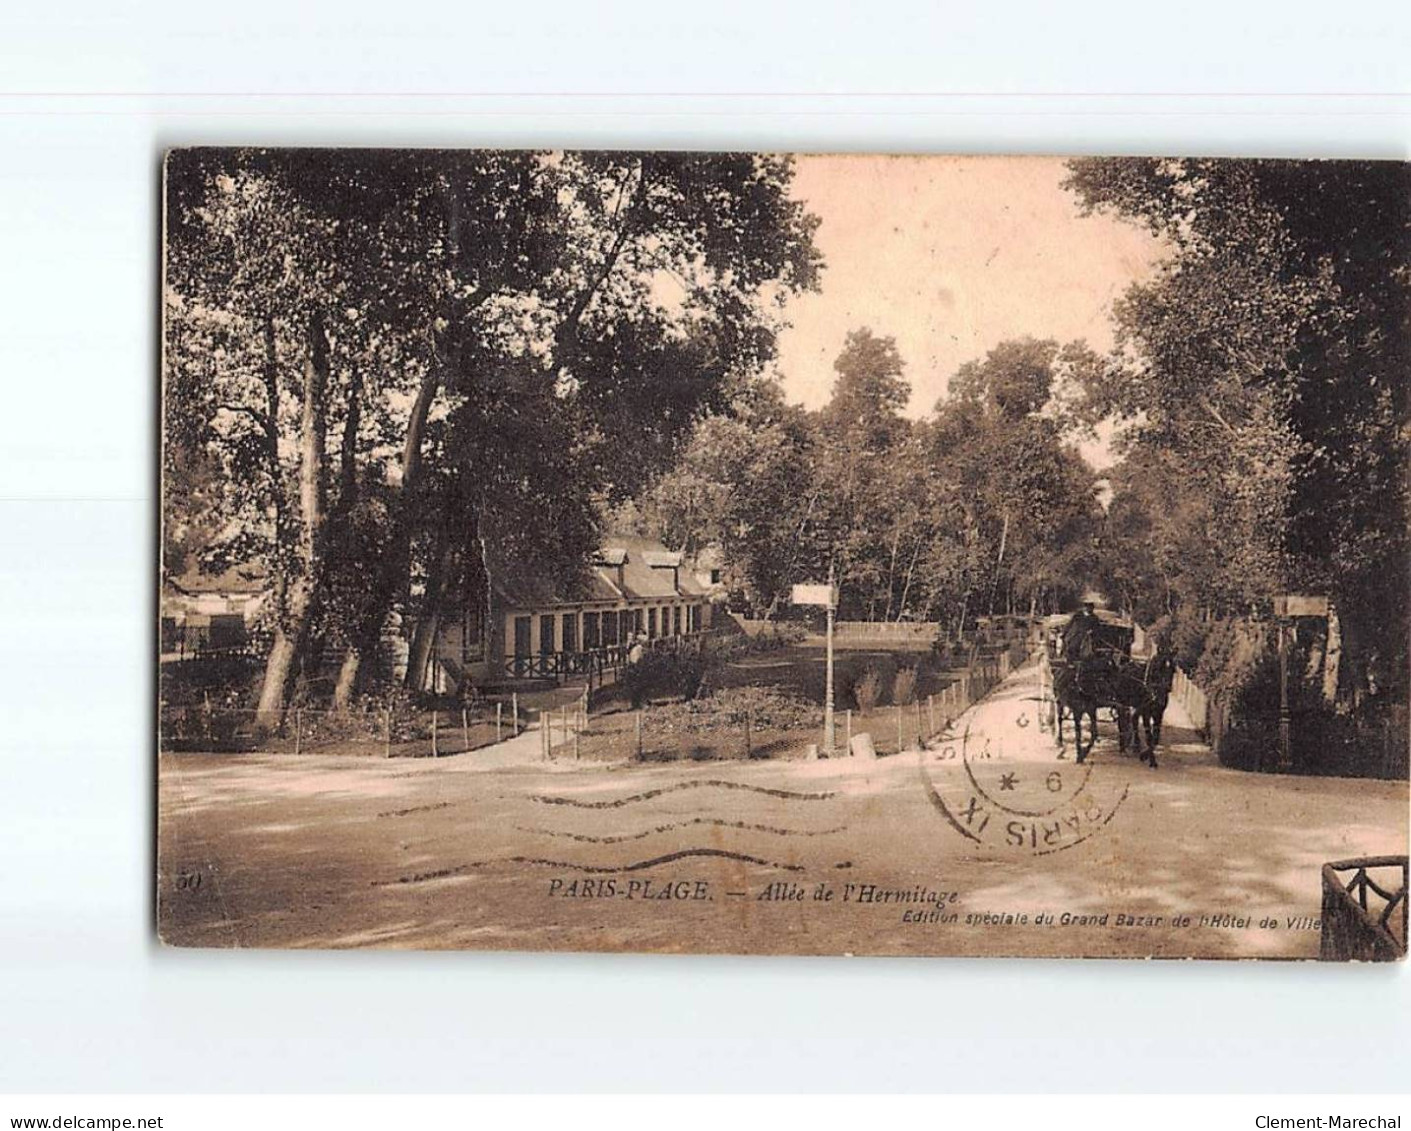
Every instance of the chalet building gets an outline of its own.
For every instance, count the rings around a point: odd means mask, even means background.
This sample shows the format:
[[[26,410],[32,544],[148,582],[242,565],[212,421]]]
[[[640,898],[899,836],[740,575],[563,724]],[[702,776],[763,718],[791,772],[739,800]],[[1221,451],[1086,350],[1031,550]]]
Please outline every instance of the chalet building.
[[[192,569],[177,577],[164,579],[161,595],[161,652],[163,656],[180,658],[215,652],[238,650],[248,645],[251,629],[266,597],[267,582],[259,570],[233,567],[220,574],[206,575]]]
[[[581,577],[570,587],[560,587],[521,568],[495,570],[488,611],[483,600],[466,600],[457,623],[444,625],[438,637],[429,684],[447,692],[468,678],[473,685],[520,679],[563,679],[616,666],[639,636],[649,645],[690,636],[711,627],[710,589],[680,554],[649,538],[611,535],[605,541]]]
[[[473,687],[527,680],[562,680],[617,668],[638,636],[649,646],[661,647],[703,631],[712,625],[711,600],[720,587],[704,582],[694,563],[648,537],[609,537],[572,585],[556,584],[516,561],[494,560],[491,584],[470,594],[440,628],[424,683],[427,689],[453,693],[468,680]],[[161,603],[161,648],[164,657],[177,658],[246,648],[257,616],[268,597],[268,581],[257,569],[240,567],[210,577],[194,571],[164,582]],[[409,633],[394,614],[384,637],[382,662],[396,679],[407,672]],[[337,664],[337,648],[325,661]]]

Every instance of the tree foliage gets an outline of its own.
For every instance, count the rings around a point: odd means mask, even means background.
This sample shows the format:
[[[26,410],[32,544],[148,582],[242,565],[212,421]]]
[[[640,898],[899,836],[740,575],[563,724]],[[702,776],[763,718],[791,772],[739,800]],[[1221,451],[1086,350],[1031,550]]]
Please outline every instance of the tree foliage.
[[[702,413],[724,408],[772,355],[781,297],[815,285],[821,264],[811,239],[815,221],[787,192],[793,169],[788,159],[744,155],[482,152],[185,150],[168,158],[165,379],[167,516],[173,527],[214,529],[199,554],[211,569],[230,561],[261,563],[274,584],[274,636],[261,703],[262,719],[276,725],[296,673],[317,670],[323,644],[340,643],[347,654],[337,686],[346,695],[392,612],[417,625],[408,677],[419,680],[444,601],[458,588],[489,584],[487,542],[535,573],[575,577],[593,548],[598,500],[630,496],[673,459],[682,438]],[[191,490],[189,470],[212,460],[220,490]]]
[[[647,527],[673,544],[690,549],[713,541],[723,548],[734,590],[759,612],[774,612],[793,583],[825,579],[831,566],[839,586],[842,617],[875,620],[937,620],[958,627],[975,616],[1020,605],[1050,608],[1072,598],[1094,574],[1094,543],[1101,523],[1093,473],[1073,447],[1054,391],[1092,357],[1081,347],[1027,339],[1005,342],[951,376],[948,396],[922,421],[904,416],[911,391],[895,341],[864,328],[850,333],[835,364],[837,376],[831,400],[814,414],[784,405],[776,392],[698,426],[680,464],[657,483],[642,517]]]
[[[1118,348],[1109,364],[1091,372],[1082,409],[1090,420],[1108,415],[1122,422],[1126,457],[1113,507],[1147,579],[1141,601],[1213,612],[1266,614],[1273,594],[1291,591],[1328,592],[1340,609],[1354,655],[1350,679],[1365,686],[1368,676],[1404,694],[1406,623],[1406,520],[1407,368],[1411,355],[1411,180],[1403,164],[1370,162],[1093,159],[1072,162],[1069,185],[1088,209],[1108,210],[1148,226],[1168,243],[1172,253],[1152,280],[1133,287],[1117,307]]]

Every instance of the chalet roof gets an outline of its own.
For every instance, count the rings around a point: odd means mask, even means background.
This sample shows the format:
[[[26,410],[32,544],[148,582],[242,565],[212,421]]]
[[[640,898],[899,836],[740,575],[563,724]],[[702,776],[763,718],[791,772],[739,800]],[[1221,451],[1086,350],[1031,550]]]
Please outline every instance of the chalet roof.
[[[260,593],[268,589],[268,582],[261,567],[253,565],[231,566],[220,573],[202,573],[197,565],[190,567],[177,576],[166,578],[164,584],[179,593],[190,595],[201,594],[212,594],[235,595]]]
[[[684,569],[680,572],[679,579],[680,589],[683,595],[695,597],[704,597],[710,595],[711,587],[698,581],[693,571]]]
[[[617,602],[622,595],[600,569],[585,567],[574,578],[558,579],[509,560],[492,548],[488,553],[491,577],[496,592],[510,606],[520,609],[535,609],[590,602]]]
[[[653,566],[642,551],[634,552],[629,548],[623,571],[623,588],[625,596],[639,598],[672,598],[678,596],[677,581],[679,573],[671,568]]]
[[[669,599],[684,595],[695,596],[702,592],[691,583],[689,571],[681,568],[683,556],[679,551],[671,551],[655,539],[637,535],[612,535],[605,537],[599,555],[601,560],[611,560],[612,568],[599,567],[597,572],[616,586],[620,569],[622,594],[628,598],[647,599]]]
[[[606,538],[578,580],[572,584],[558,583],[536,575],[521,565],[503,560],[491,563],[497,591],[506,602],[516,608],[526,609],[599,602],[616,602],[623,599],[662,599],[705,596],[707,590],[696,582],[688,569],[682,568],[683,554],[670,550],[654,539],[633,535],[614,535]]]

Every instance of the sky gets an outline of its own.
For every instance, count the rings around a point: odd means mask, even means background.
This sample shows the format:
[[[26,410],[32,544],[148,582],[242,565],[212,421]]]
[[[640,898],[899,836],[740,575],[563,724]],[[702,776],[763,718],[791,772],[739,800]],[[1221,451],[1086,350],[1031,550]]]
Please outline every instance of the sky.
[[[1060,187],[1066,172],[1062,158],[866,156],[799,156],[793,192],[821,221],[815,240],[826,261],[820,292],[791,297],[784,313],[792,325],[780,336],[778,367],[788,399],[814,409],[827,401],[835,376],[832,366],[849,331],[863,326],[896,339],[913,392],[908,414],[919,418],[931,410],[957,368],[1006,339],[1026,335],[1066,342],[1082,338],[1101,353],[1111,345],[1110,306],[1131,282],[1150,274],[1161,253],[1156,239],[1137,226],[1102,216],[1081,217],[1075,196]]]

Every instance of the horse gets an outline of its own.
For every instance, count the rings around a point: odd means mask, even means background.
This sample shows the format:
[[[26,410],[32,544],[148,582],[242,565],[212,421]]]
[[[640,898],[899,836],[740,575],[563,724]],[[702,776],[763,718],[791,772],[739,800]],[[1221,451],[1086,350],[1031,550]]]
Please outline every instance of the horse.
[[[1159,644],[1155,653],[1147,663],[1144,680],[1151,693],[1148,715],[1143,721],[1147,727],[1149,739],[1154,745],[1160,743],[1162,722],[1172,689],[1177,666],[1175,657],[1163,644]]]
[[[1130,661],[1130,637],[1099,638],[1091,632],[1081,639],[1080,654],[1054,668],[1053,686],[1058,744],[1062,748],[1062,717],[1065,709],[1074,716],[1076,761],[1083,763],[1096,741],[1098,709],[1112,708],[1118,726],[1119,750],[1124,752],[1129,744],[1140,747],[1139,725],[1146,730],[1147,743],[1141,754],[1142,761],[1156,768],[1155,751],[1175,664],[1162,650],[1141,666]],[[1083,746],[1082,718],[1086,714],[1092,721],[1091,740]]]
[[[1073,715],[1075,732],[1074,741],[1076,760],[1079,764],[1083,762],[1097,740],[1097,717],[1098,701],[1085,689],[1085,682],[1081,677],[1082,665],[1070,661],[1053,665],[1052,689],[1054,701],[1056,732],[1056,741],[1061,751],[1063,744],[1063,720],[1065,709]],[[1085,715],[1091,719],[1091,736],[1088,743],[1084,748],[1082,720]]]
[[[1175,671],[1174,658],[1161,647],[1146,661],[1119,663],[1106,677],[1094,697],[1117,710],[1119,730],[1119,749],[1126,750],[1129,741],[1140,748],[1143,730],[1145,734],[1145,745],[1140,751],[1141,760],[1153,769],[1157,769],[1156,748],[1160,741],[1162,719],[1168,702]]]
[[[1115,663],[1115,651],[1097,639],[1096,631],[1090,630],[1075,638],[1065,632],[1059,639],[1055,650],[1060,660],[1052,665],[1052,689],[1055,705],[1056,741],[1061,751],[1063,744],[1063,717],[1065,710],[1072,714],[1074,722],[1076,761],[1081,764],[1096,742],[1098,725],[1097,712],[1102,703],[1093,692],[1096,677]],[[1084,747],[1082,720],[1085,715],[1091,719],[1091,734],[1088,744]]]

